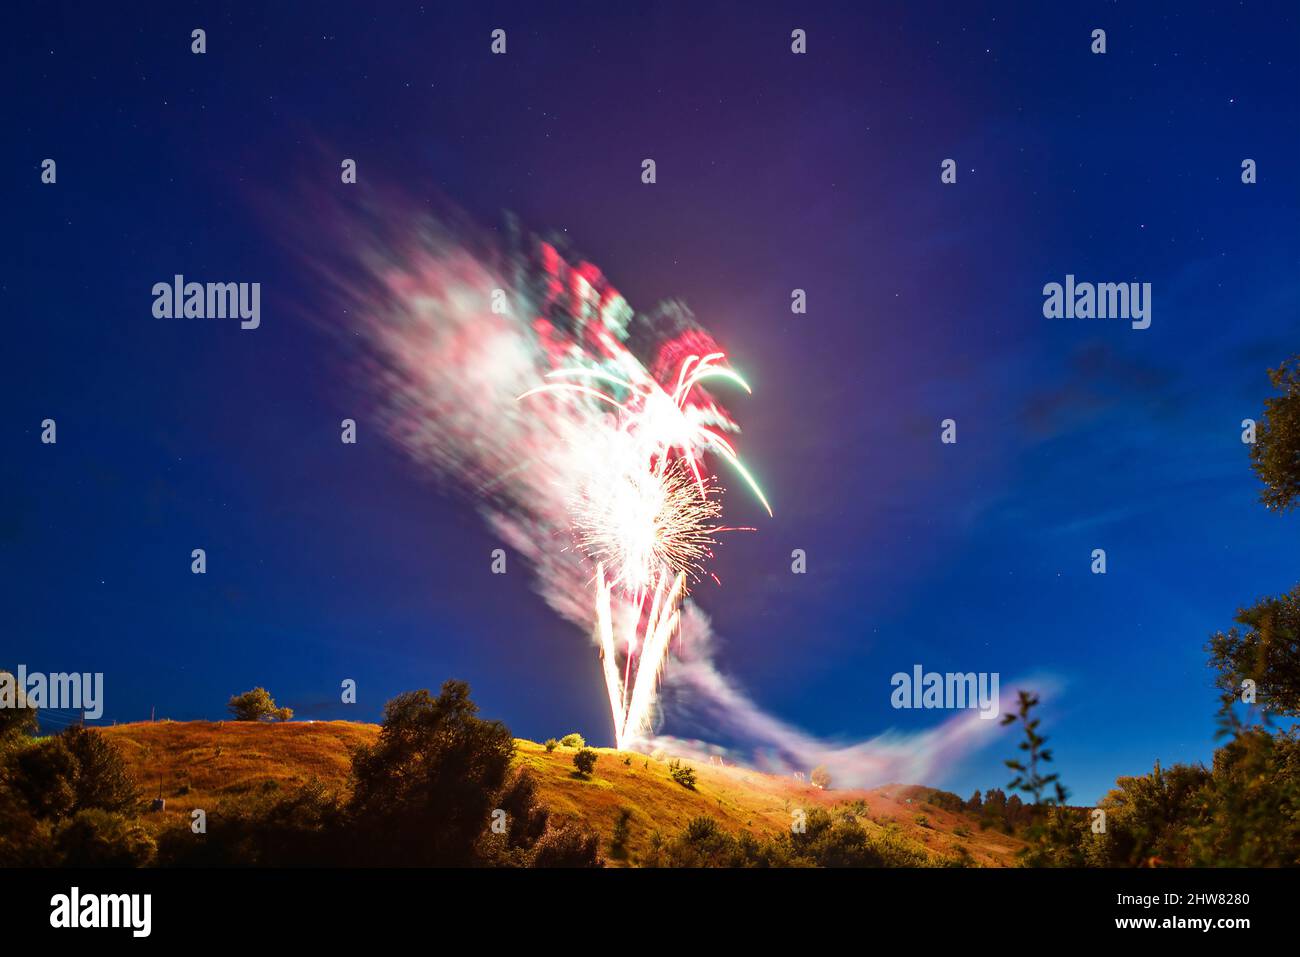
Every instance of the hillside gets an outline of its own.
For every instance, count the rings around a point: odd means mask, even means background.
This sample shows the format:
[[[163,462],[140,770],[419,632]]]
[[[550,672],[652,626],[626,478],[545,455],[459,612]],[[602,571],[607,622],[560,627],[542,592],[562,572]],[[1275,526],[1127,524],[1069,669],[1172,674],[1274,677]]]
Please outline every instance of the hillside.
[[[634,862],[646,851],[652,832],[674,835],[693,817],[710,814],[727,830],[772,834],[790,828],[792,809],[856,805],[862,824],[870,830],[894,826],[938,856],[951,857],[962,845],[981,866],[1010,866],[1023,842],[994,830],[982,831],[971,817],[938,808],[924,801],[930,788],[893,784],[869,790],[821,790],[807,783],[736,767],[696,765],[697,790],[688,790],[670,779],[667,754],[660,761],[642,754],[599,748],[599,760],[590,780],[575,776],[571,749],[559,748],[551,754],[534,742],[518,739],[516,762],[531,769],[538,779],[541,797],[555,815],[581,819],[601,835],[604,849],[621,808],[631,810],[629,857]],[[102,729],[122,750],[146,797],[157,796],[160,784],[167,811],[152,817],[159,825],[188,823],[192,808],[215,809],[220,803],[263,791],[290,791],[314,776],[331,788],[346,788],[351,748],[376,739],[378,726],[345,722],[286,723],[166,722],[119,725]]]

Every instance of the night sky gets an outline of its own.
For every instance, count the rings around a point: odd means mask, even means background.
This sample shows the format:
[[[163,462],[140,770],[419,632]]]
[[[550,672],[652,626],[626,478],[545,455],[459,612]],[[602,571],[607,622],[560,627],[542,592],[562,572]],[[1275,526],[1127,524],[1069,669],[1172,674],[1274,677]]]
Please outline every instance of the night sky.
[[[577,729],[599,744],[612,743],[598,660],[587,637],[546,608],[525,574],[489,575],[494,538],[475,512],[384,439],[346,341],[348,316],[334,315],[274,211],[340,192],[339,160],[355,157],[362,181],[452,202],[489,229],[510,211],[535,231],[559,230],[642,311],[671,296],[686,300],[755,388],[729,405],[744,427],[737,444],[764,484],[776,518],[737,510],[759,532],[727,539],[714,566],[724,585],[696,591],[723,642],[718,662],[769,710],[817,735],[844,742],[934,726],[949,714],[891,709],[889,676],[913,667],[1050,679],[1043,724],[1074,802],[1096,801],[1115,776],[1212,755],[1215,700],[1203,645],[1241,607],[1297,584],[1300,522],[1261,507],[1240,420],[1262,415],[1268,369],[1300,349],[1300,24],[1294,4],[895,4],[888,7],[666,4],[622,14],[607,4],[276,4],[269,10],[158,3],[117,11],[31,3],[9,11],[3,39],[4,373],[0,405],[0,666],[106,673],[103,720],[222,718],[228,696],[260,683],[303,718],[376,720],[393,694],[462,677],[485,713],[535,740]],[[178,273],[202,281],[261,281],[262,326],[153,317],[151,286]],[[1065,278],[1153,284],[1152,324],[1043,318],[1043,286]],[[1006,784],[1010,731],[933,783],[962,791]],[[339,419],[359,420],[359,444],[340,444]],[[339,704],[342,679],[357,679],[359,704]],[[507,30],[508,55],[490,55],[490,31]],[[957,419],[957,445],[939,443],[941,419]],[[808,574],[790,575],[791,549],[807,550]],[[791,289],[807,289],[808,314],[791,315]],[[190,574],[193,548],[207,549],[208,574]],[[39,182],[43,158],[57,159],[57,185]],[[958,183],[940,184],[940,162],[957,159]],[[192,28],[207,29],[207,54],[190,53]],[[40,443],[42,419],[57,420],[58,444]],[[793,28],[807,30],[808,54],[790,53]],[[642,158],[656,159],[658,183],[640,183]],[[1107,550],[1108,574],[1091,574],[1092,549]],[[1092,29],[1107,30],[1107,54],[1090,53]],[[1258,184],[1241,183],[1242,159],[1258,162]],[[668,727],[676,735],[710,739],[707,727]]]

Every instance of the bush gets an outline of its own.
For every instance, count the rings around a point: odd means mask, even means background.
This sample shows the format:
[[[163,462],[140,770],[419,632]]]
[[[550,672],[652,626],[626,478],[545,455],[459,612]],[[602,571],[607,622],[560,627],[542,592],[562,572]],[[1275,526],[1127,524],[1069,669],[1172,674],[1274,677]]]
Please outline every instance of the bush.
[[[579,773],[585,776],[589,776],[592,772],[598,759],[598,755],[594,750],[583,747],[573,756],[573,762]]]
[[[25,798],[14,789],[3,785],[3,776],[0,774],[0,867],[50,867],[58,864],[50,839],[51,822],[35,818]]]
[[[562,737],[559,743],[565,747],[579,749],[585,747],[585,740],[579,733],[573,732]]]
[[[538,868],[581,868],[600,867],[603,863],[600,857],[596,834],[573,825],[565,825],[560,827],[550,826],[534,846],[528,862],[530,866]]]
[[[936,859],[921,845],[892,832],[874,838],[853,818],[835,817],[819,807],[807,815],[803,832],[786,832],[774,838],[758,838],[747,832],[734,836],[724,831],[715,819],[707,817],[694,818],[675,838],[666,841],[659,834],[652,834],[645,866],[684,867],[905,867],[930,866],[943,862]]]
[[[630,821],[632,817],[632,811],[627,808],[621,808],[619,812],[612,830],[611,845],[613,852],[620,857],[625,854],[626,844],[630,834]]]
[[[677,758],[669,763],[669,772],[671,779],[688,789],[692,790],[696,790],[696,780],[694,770],[690,767],[682,764]]]
[[[276,799],[269,793],[256,791],[243,799],[226,798],[207,813],[207,834],[194,835],[188,821],[159,834],[157,863],[164,866],[222,866],[302,867],[337,866],[356,861],[356,843],[347,827],[344,810],[337,797],[313,777],[293,795]]]
[[[550,753],[554,751],[558,745],[558,742],[553,737],[546,740],[544,746],[546,751]]]
[[[86,809],[79,812],[59,828],[55,843],[65,866],[80,867],[140,867],[150,863],[156,851],[155,841],[142,825],[122,814],[96,809]]]
[[[743,866],[751,861],[736,839],[721,829],[717,821],[711,817],[701,816],[691,820],[678,836],[666,842],[657,833],[652,835],[650,852],[645,862],[648,867],[736,867]]]
[[[968,848],[964,845],[958,844],[954,849],[952,856],[946,859],[943,863],[943,867],[958,868],[967,868],[979,866]]]
[[[831,776],[824,766],[820,765],[813,769],[810,775],[810,782],[815,786],[821,789],[829,789],[831,782]]]

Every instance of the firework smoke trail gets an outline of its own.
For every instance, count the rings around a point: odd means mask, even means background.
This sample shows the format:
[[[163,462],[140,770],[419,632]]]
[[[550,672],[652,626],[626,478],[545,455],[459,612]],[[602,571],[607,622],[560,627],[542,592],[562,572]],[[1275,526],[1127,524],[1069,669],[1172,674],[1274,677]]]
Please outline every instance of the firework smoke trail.
[[[677,433],[673,460],[689,471],[692,482],[711,484],[698,453],[708,451],[754,493],[758,485],[740,464],[727,437],[738,429],[703,384],[717,381],[741,387],[715,357],[722,351],[682,305],[668,301],[649,313],[636,313],[594,265],[565,257],[560,248],[511,229],[506,240],[467,224],[452,210],[438,216],[410,211],[421,206],[404,198],[371,196],[335,210],[312,208],[294,232],[295,246],[323,283],[335,317],[347,317],[339,338],[363,344],[362,377],[381,405],[381,423],[391,440],[473,501],[502,542],[534,567],[537,591],[557,613],[591,635],[601,656],[607,693],[622,685],[614,636],[646,632],[649,584],[638,601],[626,558],[600,541],[600,515],[578,516],[590,538],[574,541],[574,504],[593,475],[590,454],[596,439],[614,449],[637,438],[618,428],[612,404],[583,390],[545,399],[541,410],[518,397],[541,386],[566,382],[608,395],[620,404],[641,395],[653,420],[686,429],[687,442]],[[767,714],[715,666],[709,618],[687,597],[645,637],[663,650],[653,673],[673,661],[664,678],[673,708],[702,726],[728,734],[769,770],[801,769],[824,762],[841,784],[866,786],[891,780],[935,780],[958,752],[972,749],[991,723],[954,718],[937,731],[915,736],[892,735],[855,745],[825,743]],[[649,737],[650,710],[632,687],[632,700],[610,710],[616,724],[627,703],[646,712],[636,724],[647,748],[659,741],[686,751],[699,743]],[[703,555],[688,549],[672,570],[693,580]],[[669,409],[690,382],[685,410]],[[716,515],[699,519],[707,538]],[[673,628],[685,637],[668,650]],[[669,383],[658,396],[651,383]],[[295,210],[277,207],[281,220]]]

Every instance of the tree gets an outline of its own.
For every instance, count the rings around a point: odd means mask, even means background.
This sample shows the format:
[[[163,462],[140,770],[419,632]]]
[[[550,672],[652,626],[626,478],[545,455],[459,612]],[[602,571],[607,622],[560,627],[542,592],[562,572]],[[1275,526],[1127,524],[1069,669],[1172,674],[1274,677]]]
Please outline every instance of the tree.
[[[41,819],[61,819],[75,810],[77,796],[76,791],[77,761],[60,736],[41,740],[37,743],[18,752],[14,757],[12,771],[7,775],[18,792],[22,795],[34,816]]]
[[[1253,469],[1264,485],[1260,498],[1267,508],[1285,512],[1300,505],[1300,354],[1284,362],[1277,368],[1269,371],[1269,377],[1274,387],[1282,391],[1282,395],[1265,400],[1265,416],[1250,452]]]
[[[270,694],[265,688],[257,687],[241,694],[231,697],[228,703],[228,709],[237,721],[289,720],[292,716],[292,710],[287,708],[278,708]]]
[[[1212,636],[1207,647],[1211,664],[1219,673],[1217,683],[1227,701],[1237,698],[1242,692],[1242,682],[1248,678],[1254,682],[1258,702],[1266,713],[1285,716],[1300,716],[1300,584],[1280,597],[1262,599],[1251,608],[1240,610],[1235,619],[1244,631],[1236,627]]]
[[[583,747],[573,756],[573,762],[579,773],[585,776],[589,776],[593,771],[599,755],[592,749]]]
[[[1215,752],[1210,778],[1202,793],[1199,814],[1191,819],[1191,866],[1271,867],[1300,865],[1300,733],[1294,728],[1271,733],[1264,727],[1238,727],[1232,739]]]
[[[16,677],[10,672],[0,669],[0,750],[4,750],[36,734],[38,727],[38,709],[28,705],[24,689],[18,688]],[[12,701],[7,700],[12,695]]]
[[[1106,814],[1106,831],[1099,841],[1103,862],[1109,866],[1139,866],[1157,864],[1189,866],[1192,862],[1186,856],[1189,843],[1188,827],[1199,818],[1203,791],[1211,775],[1204,767],[1177,764],[1168,769],[1162,769],[1158,761],[1150,774],[1141,776],[1122,776],[1098,805]]]
[[[1006,795],[999,787],[985,790],[981,820],[981,827],[993,826],[1002,829],[1008,829],[1006,818]]]
[[[510,851],[531,848],[542,836],[548,828],[549,810],[539,801],[537,780],[527,769],[521,768],[515,772],[494,801],[494,807],[504,810],[509,824],[503,843]],[[513,860],[501,863],[518,863]]]
[[[829,789],[831,782],[831,777],[824,765],[820,765],[813,769],[810,775],[810,780],[813,785],[822,789]]]
[[[77,763],[74,785],[74,801],[77,810],[97,809],[110,812],[128,811],[138,800],[137,788],[120,750],[99,731],[73,725],[58,735]]]
[[[574,732],[566,735],[559,742],[561,746],[578,749],[585,747],[585,741],[581,734]]]
[[[484,832],[510,768],[515,748],[513,736],[502,722],[479,719],[465,682],[448,680],[435,700],[427,690],[403,693],[387,703],[378,743],[358,749],[353,759],[353,790],[348,809],[364,840],[357,851],[389,865],[453,866],[471,864],[476,858],[475,847]]]

